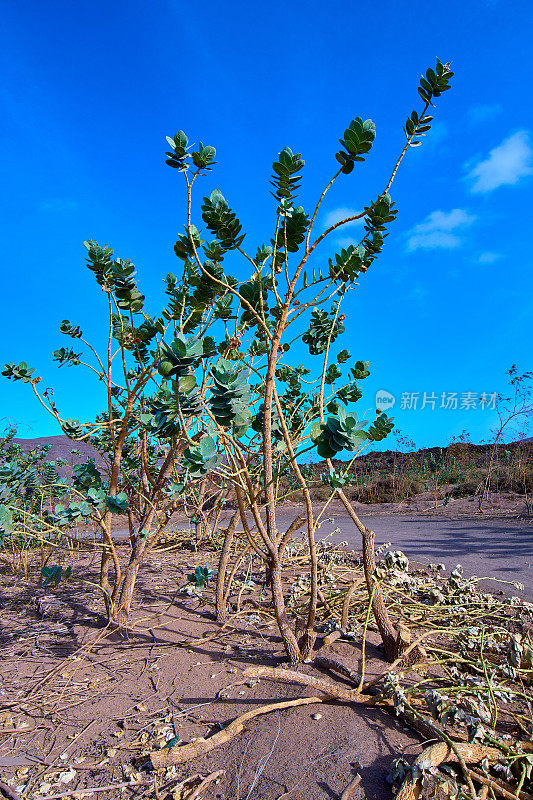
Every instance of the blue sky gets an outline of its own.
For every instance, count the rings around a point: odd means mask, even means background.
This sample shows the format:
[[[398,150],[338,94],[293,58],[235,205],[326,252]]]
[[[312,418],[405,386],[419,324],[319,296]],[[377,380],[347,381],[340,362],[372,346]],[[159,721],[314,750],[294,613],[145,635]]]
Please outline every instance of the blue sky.
[[[81,326],[94,343],[101,341],[104,303],[84,264],[83,239],[94,238],[134,261],[151,312],[156,313],[163,296],[161,277],[177,267],[172,245],[183,224],[184,200],[177,174],[164,165],[165,136],[182,127],[192,140],[216,146],[218,166],[202,183],[200,196],[220,187],[243,222],[249,250],[270,239],[275,205],[267,190],[272,161],[286,144],[306,159],[301,199],[308,210],[337,166],[333,156],[346,126],[355,115],[375,120],[377,141],[367,162],[337,184],[318,223],[323,227],[346,209],[359,209],[380,193],[403,142],[402,126],[408,113],[420,105],[416,90],[420,74],[438,58],[453,62],[453,89],[439,101],[433,130],[402,166],[392,192],[400,211],[384,251],[347,302],[348,342],[352,356],[372,362],[360,409],[371,408],[378,389],[394,394],[396,425],[418,445],[444,444],[466,427],[475,442],[486,438],[495,416],[488,407],[461,409],[461,395],[504,390],[506,369],[516,361],[523,370],[532,368],[530,323],[533,304],[527,206],[533,181],[533,113],[530,98],[532,5],[523,2],[451,1],[446,4],[383,2],[373,7],[344,2],[268,3],[90,2],[2,2],[1,102],[5,113],[1,136],[3,305],[0,362],[26,360],[36,367],[66,417],[88,418],[103,405],[95,387],[78,369],[56,368],[50,352],[67,343],[57,330],[64,317]],[[18,425],[21,436],[49,435],[61,432],[39,407],[27,386],[1,381],[0,420]],[[458,408],[440,409],[442,392],[458,394]],[[358,236],[356,227],[340,231],[332,249]],[[401,408],[401,397],[419,393],[417,408]],[[424,392],[439,399],[422,409]],[[322,264],[333,252],[321,251]]]

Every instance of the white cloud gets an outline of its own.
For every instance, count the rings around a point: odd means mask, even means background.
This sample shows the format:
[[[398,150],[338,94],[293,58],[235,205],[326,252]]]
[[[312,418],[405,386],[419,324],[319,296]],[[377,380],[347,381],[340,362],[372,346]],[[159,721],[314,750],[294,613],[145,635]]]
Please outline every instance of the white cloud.
[[[431,129],[422,140],[423,144],[422,150],[427,152],[428,149],[433,150],[439,149],[442,150],[442,145],[449,135],[449,128],[445,123],[439,121],[432,123]]]
[[[336,239],[335,239],[334,243],[336,248],[346,248],[352,245],[357,246],[359,243],[359,241],[353,238],[349,237],[341,237]]]
[[[407,249],[412,252],[418,249],[454,249],[462,243],[461,237],[457,233],[472,224],[477,218],[463,209],[457,208],[447,212],[437,210],[428,215],[425,220],[412,228],[408,234]]]
[[[479,264],[491,264],[498,260],[502,257],[501,254],[489,251],[487,251],[480,254],[477,260]]]
[[[474,124],[481,123],[492,119],[502,112],[503,108],[498,102],[494,104],[481,104],[473,106],[469,109],[468,114],[470,121]]]
[[[423,222],[416,226],[412,231],[419,232],[444,231],[451,231],[471,224],[475,221],[476,217],[469,214],[464,209],[456,208],[448,212],[444,212],[439,210],[430,213]]]
[[[432,250],[433,249],[453,249],[457,247],[461,244],[461,239],[457,235],[438,231],[434,231],[426,234],[415,234],[410,237],[408,241],[408,250],[413,251],[420,249]]]
[[[515,185],[523,177],[533,174],[533,150],[530,144],[530,136],[528,131],[522,130],[510,136],[498,146],[491,150],[487,158],[479,162],[470,169],[466,177],[472,184],[469,190],[473,193],[486,193],[505,185]]]
[[[327,229],[346,218],[353,216],[360,213],[354,209],[345,207],[339,207],[341,208],[334,209],[327,213],[324,219],[324,228]],[[341,226],[343,229],[364,224],[364,219],[362,218],[345,224],[346,225]]]

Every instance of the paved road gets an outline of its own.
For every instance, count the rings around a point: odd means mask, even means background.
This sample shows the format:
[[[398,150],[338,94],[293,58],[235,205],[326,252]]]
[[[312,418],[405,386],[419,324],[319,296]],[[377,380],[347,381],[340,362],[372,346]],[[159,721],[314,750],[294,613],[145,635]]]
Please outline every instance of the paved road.
[[[533,603],[533,521],[510,519],[483,519],[471,518],[449,519],[445,516],[395,515],[361,515],[362,522],[376,532],[376,546],[390,542],[392,549],[401,549],[411,561],[443,563],[450,572],[457,564],[463,565],[465,577],[474,575],[486,579],[480,585],[488,590],[495,591],[502,590],[511,595],[517,595]],[[322,538],[337,528],[330,541],[338,542],[346,540],[355,551],[362,549],[360,535],[344,511],[331,511],[334,522],[324,521],[316,538]],[[285,530],[298,514],[299,509],[278,508],[277,521],[279,530]],[[523,592],[498,581],[519,582],[525,586]],[[127,535],[127,531],[116,531],[114,535],[119,537]]]
[[[483,581],[482,586],[493,591],[503,590],[533,602],[533,523],[525,521],[502,519],[468,519],[450,520],[445,517],[423,517],[412,515],[370,516],[362,515],[362,522],[376,532],[376,546],[390,541],[393,549],[400,549],[412,560],[419,560],[425,563],[442,561],[450,571],[459,563],[464,567],[464,574],[523,583],[524,592],[494,581]],[[331,540],[336,542],[347,540],[354,550],[360,550],[360,535],[344,512],[333,513],[334,523],[324,523],[320,530],[321,538],[338,526],[339,532],[332,535]],[[280,529],[294,518],[294,513],[278,512]]]

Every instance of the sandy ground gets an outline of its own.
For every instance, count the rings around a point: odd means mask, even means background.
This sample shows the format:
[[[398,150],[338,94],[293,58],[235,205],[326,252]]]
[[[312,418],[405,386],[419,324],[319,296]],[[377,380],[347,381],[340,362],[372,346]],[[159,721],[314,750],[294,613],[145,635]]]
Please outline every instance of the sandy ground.
[[[244,681],[242,671],[253,664],[280,665],[285,660],[276,626],[271,620],[245,622],[214,642],[192,641],[217,631],[210,604],[174,592],[196,565],[216,567],[217,553],[152,553],[140,571],[135,598],[135,615],[145,630],[125,637],[113,635],[94,642],[101,633],[103,603],[89,584],[75,584],[75,575],[95,583],[97,579],[98,554],[80,556],[73,571],[74,581],[55,590],[39,590],[37,560],[26,579],[12,575],[6,565],[0,565],[0,645],[2,656],[0,695],[0,780],[11,780],[25,798],[46,798],[68,790],[123,784],[134,771],[143,785],[94,794],[95,798],[153,798],[152,775],[136,771],[135,758],[162,743],[161,736],[178,734],[183,742],[213,733],[234,717],[264,703],[313,694],[299,685]],[[285,710],[251,720],[232,742],[178,769],[181,777],[225,769],[223,780],[203,794],[204,800],[330,800],[339,799],[360,763],[361,783],[351,800],[387,800],[392,796],[385,778],[393,758],[402,754],[412,759],[422,748],[422,740],[386,710],[334,703]],[[466,573],[524,582],[524,598],[533,599],[533,524],[516,518],[454,517],[450,514],[369,514],[358,508],[364,522],[376,531],[377,546],[390,541],[393,548],[403,550],[413,561],[445,563],[450,570],[460,561]],[[318,533],[359,549],[359,535],[341,509],[334,507]],[[47,592],[65,603],[60,619],[35,618],[35,599]],[[335,641],[334,652],[357,668],[361,656],[357,645]],[[368,678],[384,665],[381,650],[371,641],[368,647]],[[299,511],[299,506],[278,508],[279,528],[288,525]],[[493,581],[494,589],[520,595],[517,590]],[[314,667],[305,665],[303,669],[319,675]],[[173,799],[163,790],[161,800]]]
[[[0,564],[0,645],[2,653],[0,696],[0,781],[11,781],[19,797],[48,798],[69,790],[106,786],[119,787],[93,796],[105,799],[154,797],[153,775],[137,767],[139,755],[162,746],[175,733],[183,742],[215,733],[236,716],[267,703],[317,694],[304,687],[263,680],[255,682],[243,679],[242,670],[253,665],[281,666],[285,658],[275,623],[267,618],[262,622],[243,619],[238,631],[230,629],[216,641],[192,641],[217,631],[210,604],[181,594],[168,607],[176,588],[197,564],[216,566],[217,553],[151,553],[140,572],[135,597],[135,617],[144,628],[138,634],[102,636],[102,604],[90,586],[71,585],[43,591],[37,588],[38,564],[25,579],[14,577]],[[224,769],[223,781],[201,794],[204,800],[323,800],[339,798],[358,768],[362,785],[353,792],[352,800],[391,798],[386,775],[396,755],[417,756],[422,739],[386,710],[332,702],[278,711],[249,721],[241,735],[209,754],[177,768],[180,777]],[[65,603],[58,618],[36,618],[34,600],[46,592]],[[385,666],[376,635],[371,634],[367,650],[367,678]],[[332,651],[357,668],[361,649],[353,644],[335,641]],[[78,559],[73,573],[95,581],[97,560]],[[120,789],[133,773],[142,785]],[[172,795],[160,789],[160,800],[172,800]],[[320,675],[310,664],[302,669]],[[169,776],[162,774],[159,786]]]

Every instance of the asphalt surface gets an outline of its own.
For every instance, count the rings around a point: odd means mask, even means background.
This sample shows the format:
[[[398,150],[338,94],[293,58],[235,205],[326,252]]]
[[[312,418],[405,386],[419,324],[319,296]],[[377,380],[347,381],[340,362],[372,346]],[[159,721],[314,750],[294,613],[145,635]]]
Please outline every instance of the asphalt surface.
[[[501,518],[469,518],[451,519],[445,516],[423,515],[419,514],[363,515],[359,519],[376,533],[376,548],[390,543],[390,550],[402,550],[411,562],[428,563],[444,563],[448,573],[461,563],[465,577],[476,576],[481,579],[480,587],[493,592],[503,591],[509,595],[515,595],[533,603],[533,520]],[[331,534],[329,541],[336,542],[347,541],[349,547],[356,551],[361,551],[361,537],[353,523],[344,511],[331,511],[322,524],[315,538],[320,539]],[[294,508],[278,508],[277,523],[279,531],[285,530],[302,509]],[[114,536],[121,538],[127,536],[128,531],[114,531]],[[513,587],[513,583],[523,583],[523,590]]]
[[[376,533],[376,547],[391,542],[391,549],[401,549],[411,561],[443,563],[450,572],[458,563],[463,566],[465,576],[475,576],[488,579],[481,582],[482,587],[491,591],[503,590],[507,594],[516,595],[533,603],[533,523],[526,520],[508,519],[449,519],[444,516],[395,515],[361,516],[362,522]],[[333,522],[327,521],[320,527],[320,538],[334,531],[329,541],[338,542],[345,540],[356,551],[361,549],[361,536],[345,512],[332,512]],[[279,530],[284,529],[294,518],[294,512],[278,511]],[[522,583],[524,587],[522,591],[498,581]]]

